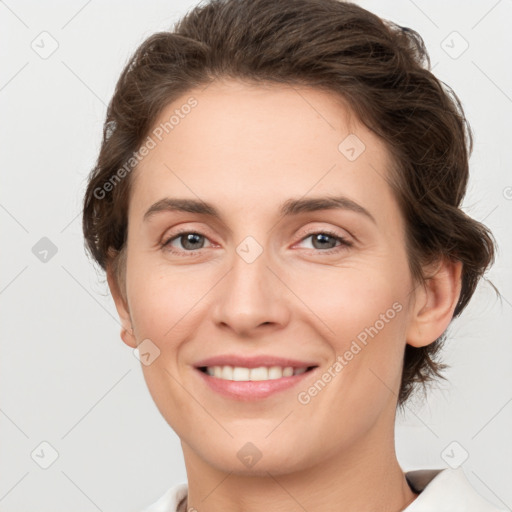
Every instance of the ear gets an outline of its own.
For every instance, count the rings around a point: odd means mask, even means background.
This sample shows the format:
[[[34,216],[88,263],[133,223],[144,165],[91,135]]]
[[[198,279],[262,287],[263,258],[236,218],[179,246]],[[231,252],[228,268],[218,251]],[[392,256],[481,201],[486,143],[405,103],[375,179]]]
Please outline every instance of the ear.
[[[121,327],[120,336],[125,344],[133,348],[137,347],[136,339],[133,332],[132,323],[126,299],[120,289],[119,284],[112,267],[108,266],[106,271],[109,288],[115,304],[121,323]]]
[[[408,327],[406,340],[409,345],[420,347],[428,345],[440,337],[448,327],[451,320],[460,295],[461,285],[462,262],[444,259],[436,264],[435,270],[426,280],[425,284],[419,286],[416,290],[411,322]]]

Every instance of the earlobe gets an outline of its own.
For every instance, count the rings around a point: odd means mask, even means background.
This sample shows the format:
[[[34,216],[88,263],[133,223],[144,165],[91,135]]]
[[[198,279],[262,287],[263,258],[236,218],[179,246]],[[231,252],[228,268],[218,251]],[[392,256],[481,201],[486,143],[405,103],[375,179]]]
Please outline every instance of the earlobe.
[[[450,323],[460,295],[461,287],[462,262],[449,260],[446,259],[437,264],[435,271],[426,279],[425,283],[419,286],[415,294],[415,301],[406,339],[408,344],[417,347],[429,345],[442,335]]]
[[[134,334],[129,310],[126,299],[122,294],[114,272],[111,266],[109,266],[106,271],[109,288],[112,296],[121,322],[121,326],[120,337],[125,344],[133,348],[137,347],[136,339]]]
[[[121,327],[120,336],[121,338],[125,344],[133,348],[137,347],[136,339],[133,333],[133,328],[127,329],[123,326]]]

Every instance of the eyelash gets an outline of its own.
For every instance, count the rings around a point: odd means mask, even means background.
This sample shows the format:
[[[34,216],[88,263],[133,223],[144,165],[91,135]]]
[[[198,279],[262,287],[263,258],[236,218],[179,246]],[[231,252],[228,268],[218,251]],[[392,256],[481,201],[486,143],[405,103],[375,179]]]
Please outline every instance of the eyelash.
[[[314,235],[321,234],[329,236],[340,242],[340,245],[334,248],[325,250],[315,249],[309,249],[327,255],[336,253],[342,250],[345,250],[354,244],[335,232],[328,230],[313,231],[308,233],[299,240],[301,242]],[[173,241],[186,234],[195,234],[203,237],[207,239],[207,236],[197,231],[183,230],[175,233],[169,238],[161,244],[162,249],[166,250],[173,254],[186,257],[194,256],[203,249],[199,249],[194,251],[180,250],[176,250],[169,244]]]

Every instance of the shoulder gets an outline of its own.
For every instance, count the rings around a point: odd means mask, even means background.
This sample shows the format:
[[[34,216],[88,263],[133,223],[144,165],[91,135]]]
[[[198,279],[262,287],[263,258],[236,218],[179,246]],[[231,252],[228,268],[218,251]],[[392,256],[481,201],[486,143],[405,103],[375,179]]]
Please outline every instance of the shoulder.
[[[505,512],[505,509],[496,507],[482,497],[472,486],[462,468],[454,469],[450,468],[442,469],[429,469],[409,471],[404,474],[410,483],[420,494],[403,512],[430,512],[434,505],[437,512]]]
[[[179,483],[169,489],[155,502],[140,512],[178,512],[178,506],[183,499],[187,496],[188,487],[187,483]]]

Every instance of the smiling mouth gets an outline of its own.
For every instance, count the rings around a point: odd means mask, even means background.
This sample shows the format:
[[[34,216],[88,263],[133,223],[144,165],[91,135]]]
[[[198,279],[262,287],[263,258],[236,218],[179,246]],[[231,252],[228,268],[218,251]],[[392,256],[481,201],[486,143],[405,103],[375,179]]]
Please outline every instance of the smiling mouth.
[[[268,381],[301,375],[318,367],[313,366],[298,368],[290,367],[273,366],[267,367],[263,366],[254,368],[236,367],[225,365],[223,366],[208,366],[198,367],[198,370],[210,376],[220,380],[241,382],[254,381]]]

